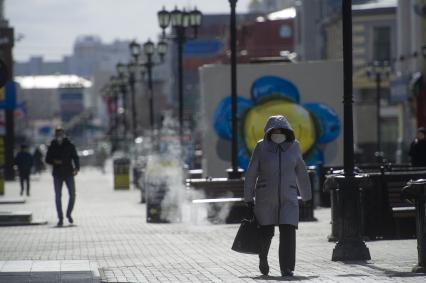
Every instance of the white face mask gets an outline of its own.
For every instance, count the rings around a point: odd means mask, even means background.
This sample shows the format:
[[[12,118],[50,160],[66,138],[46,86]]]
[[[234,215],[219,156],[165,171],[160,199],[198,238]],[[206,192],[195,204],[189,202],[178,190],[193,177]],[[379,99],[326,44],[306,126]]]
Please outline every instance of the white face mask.
[[[281,134],[271,134],[271,138],[272,142],[277,143],[275,144],[279,144],[285,141],[286,141],[286,136],[287,135],[279,133]]]
[[[60,144],[63,142],[63,136],[60,136],[56,137],[57,142]]]

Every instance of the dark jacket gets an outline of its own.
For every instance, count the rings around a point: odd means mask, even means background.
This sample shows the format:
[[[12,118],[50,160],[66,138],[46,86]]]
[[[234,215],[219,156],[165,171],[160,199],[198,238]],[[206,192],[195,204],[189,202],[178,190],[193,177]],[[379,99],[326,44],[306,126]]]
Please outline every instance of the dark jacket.
[[[14,160],[14,164],[18,167],[20,177],[21,176],[26,176],[30,175],[31,171],[31,167],[33,166],[33,158],[31,154],[27,152],[24,151],[20,151],[16,156]]]
[[[411,160],[412,166],[422,167],[426,167],[426,139],[420,140],[415,139],[411,144],[409,154],[411,156]]]
[[[75,170],[79,170],[80,168],[79,160],[75,146],[71,143],[69,139],[65,138],[64,139],[61,145],[55,140],[52,141],[48,149],[45,160],[45,162],[53,166],[52,174],[55,176],[64,177],[72,176]],[[55,160],[61,161],[61,164],[55,164]]]

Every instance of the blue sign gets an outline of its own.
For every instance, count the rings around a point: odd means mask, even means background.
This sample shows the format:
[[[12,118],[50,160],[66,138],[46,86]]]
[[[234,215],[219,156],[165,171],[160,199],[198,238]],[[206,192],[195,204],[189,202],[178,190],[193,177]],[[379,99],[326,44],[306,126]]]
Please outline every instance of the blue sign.
[[[4,87],[0,89],[0,109],[10,110],[14,110],[16,107],[16,83],[13,81],[8,81]]]
[[[400,77],[390,82],[390,102],[392,103],[396,103],[406,101],[408,97],[408,78],[406,77]]]
[[[218,40],[191,40],[193,41],[186,42],[183,47],[183,53],[189,55],[214,55],[220,52],[224,47],[224,45],[222,41]]]

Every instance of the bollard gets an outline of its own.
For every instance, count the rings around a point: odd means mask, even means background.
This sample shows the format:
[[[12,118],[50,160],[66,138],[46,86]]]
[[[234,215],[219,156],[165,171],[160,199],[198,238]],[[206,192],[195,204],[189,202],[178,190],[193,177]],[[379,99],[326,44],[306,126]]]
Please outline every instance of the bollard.
[[[408,182],[406,187],[403,188],[402,195],[405,198],[415,203],[416,211],[416,231],[417,241],[418,259],[418,263],[415,267],[411,270],[416,273],[426,273],[426,240],[425,217],[425,212],[426,190],[426,179],[420,179],[420,180]]]
[[[324,182],[323,190],[324,192],[328,192],[330,195],[331,217],[331,233],[327,238],[329,242],[335,242],[339,239],[339,234],[338,234],[340,230],[339,227],[341,226],[340,222],[340,218],[338,216],[339,212],[338,207],[338,195],[340,190],[337,182],[335,178],[335,175],[331,174],[332,175],[327,175]]]

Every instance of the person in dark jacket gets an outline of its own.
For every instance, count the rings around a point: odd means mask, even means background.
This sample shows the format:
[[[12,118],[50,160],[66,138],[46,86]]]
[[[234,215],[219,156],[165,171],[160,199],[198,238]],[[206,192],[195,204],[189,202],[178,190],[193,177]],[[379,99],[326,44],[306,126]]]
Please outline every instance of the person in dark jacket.
[[[73,224],[72,212],[75,201],[75,184],[74,177],[78,172],[80,168],[79,160],[76,149],[69,139],[65,137],[64,129],[58,127],[55,131],[55,138],[51,143],[48,149],[45,160],[47,164],[53,165],[52,176],[53,174],[54,183],[56,206],[59,221],[58,222],[58,226],[63,226],[63,215],[61,198],[62,190],[62,186],[65,181],[69,195],[69,200],[66,215],[69,223]]]
[[[37,173],[39,174],[44,170],[43,155],[39,147],[36,147],[33,154],[34,165],[35,173]]]
[[[416,138],[414,140],[411,144],[409,152],[409,156],[411,157],[411,162],[412,166],[421,167],[426,167],[426,129],[422,127],[417,130]]]
[[[24,144],[22,144],[19,153],[15,156],[14,162],[18,169],[19,173],[19,177],[20,181],[21,189],[20,195],[22,196],[24,192],[25,182],[26,184],[26,195],[29,196],[30,194],[30,179],[31,169],[33,165],[33,159],[32,155],[28,152],[28,146]]]

